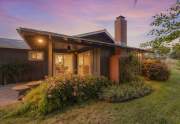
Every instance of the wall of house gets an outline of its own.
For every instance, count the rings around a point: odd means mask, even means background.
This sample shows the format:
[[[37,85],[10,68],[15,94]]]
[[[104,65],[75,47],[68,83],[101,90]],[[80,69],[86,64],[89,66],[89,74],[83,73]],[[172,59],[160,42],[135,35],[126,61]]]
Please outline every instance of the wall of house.
[[[0,65],[3,64],[12,63],[23,62],[27,62],[27,57],[28,59],[27,53],[28,55],[28,50],[13,49],[1,48],[0,49]]]
[[[100,76],[100,49],[99,48],[95,48],[91,50],[92,55],[91,62],[92,68],[91,66],[92,70],[91,68],[92,71],[92,74],[96,76]]]
[[[27,73],[23,75],[21,75],[22,77],[21,82],[24,81],[38,80],[44,78],[44,74],[45,76],[47,72],[46,68],[46,64],[45,61],[29,61],[28,58],[28,50],[16,49],[0,48],[0,66],[4,64],[12,64],[19,63],[23,64],[24,63],[28,65],[29,67],[29,69]],[[0,74],[0,84],[3,83],[3,77],[1,73]],[[7,83],[15,83],[10,81],[10,82]]]
[[[100,75],[110,78],[109,77],[110,69],[109,71],[110,67],[109,69],[110,63],[110,58],[112,55],[114,53],[112,48],[101,48],[100,51],[100,73],[101,71]]]

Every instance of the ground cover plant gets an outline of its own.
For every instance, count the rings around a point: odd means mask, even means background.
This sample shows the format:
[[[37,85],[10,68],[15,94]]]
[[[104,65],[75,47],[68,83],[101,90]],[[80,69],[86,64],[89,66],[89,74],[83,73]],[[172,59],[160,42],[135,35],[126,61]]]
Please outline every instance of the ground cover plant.
[[[151,94],[152,89],[149,85],[145,84],[143,79],[138,79],[138,80],[127,83],[125,83],[118,85],[114,85],[104,88],[103,92],[100,95],[100,99],[104,100],[108,102],[122,102],[131,100],[137,98],[142,97],[149,94],[150,92]]]
[[[180,60],[178,60],[177,63],[177,69],[180,70]]]

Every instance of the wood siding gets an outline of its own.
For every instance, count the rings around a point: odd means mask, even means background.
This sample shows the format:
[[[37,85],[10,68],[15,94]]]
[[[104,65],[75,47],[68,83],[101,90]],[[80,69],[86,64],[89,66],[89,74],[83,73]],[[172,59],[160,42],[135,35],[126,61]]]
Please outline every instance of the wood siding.
[[[100,73],[101,71],[100,75],[103,76],[110,78],[109,77],[109,73],[110,73],[109,69],[110,63],[110,57],[111,57],[113,53],[113,49],[107,48],[101,48],[100,51]]]
[[[26,74],[24,74],[21,81],[25,81],[38,80],[44,78],[45,75],[47,75],[47,62],[46,64],[47,56],[46,51],[43,52],[45,52],[44,55],[44,60],[42,61],[29,61],[28,58],[28,50],[16,49],[10,49],[4,48],[0,48],[0,65],[7,64],[22,63],[22,64],[24,63],[29,65],[30,67],[30,68]],[[2,74],[0,74],[0,84],[3,83]],[[7,82],[10,83],[15,83],[13,82]]]
[[[99,48],[95,48],[91,51],[92,53],[92,74],[96,76],[100,76],[100,49]]]

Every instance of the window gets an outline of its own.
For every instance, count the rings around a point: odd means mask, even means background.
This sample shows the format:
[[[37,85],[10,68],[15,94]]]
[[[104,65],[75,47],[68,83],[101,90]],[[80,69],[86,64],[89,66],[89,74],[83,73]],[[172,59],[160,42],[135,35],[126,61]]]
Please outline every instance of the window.
[[[55,56],[55,73],[56,75],[61,74],[72,74],[73,72],[73,58],[72,54],[62,54],[56,53]]]
[[[78,74],[83,76],[84,75],[90,75],[92,70],[91,69],[91,61],[92,55],[90,51],[86,51],[88,52],[85,52],[78,54]]]
[[[44,56],[43,52],[37,51],[30,51],[28,55],[28,59],[31,61],[42,61],[44,58]]]

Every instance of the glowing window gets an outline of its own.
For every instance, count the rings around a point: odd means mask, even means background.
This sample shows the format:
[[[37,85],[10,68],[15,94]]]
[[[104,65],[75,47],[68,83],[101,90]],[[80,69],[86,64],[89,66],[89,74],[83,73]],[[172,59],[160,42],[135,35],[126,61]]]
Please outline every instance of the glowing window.
[[[31,61],[42,61],[44,58],[44,56],[43,52],[37,51],[30,51],[28,55],[28,59]]]

